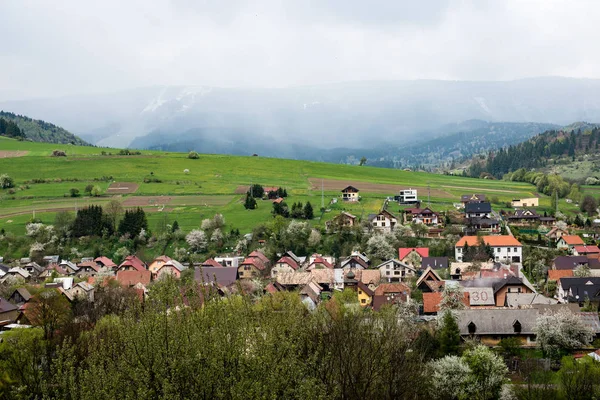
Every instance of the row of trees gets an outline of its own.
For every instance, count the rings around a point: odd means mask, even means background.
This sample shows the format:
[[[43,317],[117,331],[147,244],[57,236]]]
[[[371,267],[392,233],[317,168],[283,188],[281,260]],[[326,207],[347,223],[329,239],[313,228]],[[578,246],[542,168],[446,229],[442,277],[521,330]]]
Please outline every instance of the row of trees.
[[[303,219],[310,220],[314,219],[314,211],[312,206],[310,202],[307,202],[304,206],[301,202],[295,203],[294,202],[290,211],[287,204],[284,202],[274,202],[273,207],[272,214],[275,216],[279,215],[285,218]]]
[[[5,119],[0,117],[0,136],[3,136],[11,138],[21,139],[25,139],[26,137],[25,133],[19,128],[17,124],[10,120]]]
[[[78,210],[74,219],[69,218],[70,214],[66,213],[61,214],[62,218],[58,220],[58,226],[55,226],[66,236],[80,237],[85,236],[109,236],[115,233],[132,237],[138,235],[143,231],[148,231],[148,222],[144,210],[139,207],[133,210],[125,210],[123,215],[123,209],[120,203],[116,201],[111,201],[104,209],[98,205],[92,205]]]

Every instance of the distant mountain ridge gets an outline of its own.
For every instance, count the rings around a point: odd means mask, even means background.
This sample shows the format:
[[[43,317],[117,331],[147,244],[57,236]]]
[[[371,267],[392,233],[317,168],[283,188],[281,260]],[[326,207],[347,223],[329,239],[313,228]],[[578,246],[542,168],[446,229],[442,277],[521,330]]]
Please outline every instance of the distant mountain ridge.
[[[298,158],[320,159],[324,157],[346,159],[354,157],[351,153],[371,149],[380,163],[391,163],[390,157],[376,155],[378,150],[405,148],[427,140],[441,137],[443,128],[471,120],[479,120],[494,124],[502,122],[552,124],[562,126],[577,120],[600,121],[600,80],[549,77],[496,82],[418,80],[414,81],[366,81],[271,89],[221,88],[198,86],[178,86],[152,87],[128,90],[117,93],[9,102],[0,102],[2,108],[53,121],[97,145],[146,148],[199,147],[199,151],[257,154]],[[346,155],[337,149],[351,149]],[[474,146],[480,148],[476,139]]]
[[[63,128],[47,122],[40,120],[33,119],[23,115],[18,115],[11,112],[0,111],[0,118],[13,123],[17,125],[21,132],[25,135],[25,139],[27,139],[38,142],[44,142],[62,144],[88,145],[90,144],[75,135],[69,132]]]

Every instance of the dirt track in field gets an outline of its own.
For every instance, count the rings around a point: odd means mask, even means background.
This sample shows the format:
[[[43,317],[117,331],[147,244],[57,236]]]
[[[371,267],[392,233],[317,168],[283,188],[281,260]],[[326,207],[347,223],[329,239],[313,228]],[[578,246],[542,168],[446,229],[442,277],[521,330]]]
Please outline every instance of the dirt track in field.
[[[110,185],[107,190],[107,194],[131,194],[136,192],[139,188],[139,184],[132,182],[115,182]]]
[[[323,181],[323,189],[329,191],[336,190],[340,191],[348,186],[354,186],[362,192],[371,193],[379,193],[386,194],[390,196],[397,195],[400,189],[409,189],[409,187],[404,185],[384,184],[365,182],[326,179],[322,180],[318,178],[309,178],[312,192],[321,190],[321,184]],[[446,191],[438,189],[430,189],[431,196],[438,197],[454,197]],[[426,187],[416,186],[410,187],[421,190],[426,190]]]
[[[236,188],[234,193],[237,194],[246,194],[249,189],[249,186],[247,185],[243,186],[239,186]]]
[[[509,193],[523,193],[519,191],[509,190],[495,189],[475,188],[464,187],[456,186],[441,186],[444,187],[454,189],[464,189],[468,191],[469,191],[469,193],[475,192],[476,193],[482,191],[490,192]]]
[[[166,205],[172,200],[172,196],[131,196],[126,198],[123,202],[123,207],[141,207],[161,205]]]
[[[0,150],[0,158],[8,158],[21,157],[26,155],[30,152],[28,151],[12,151]]]

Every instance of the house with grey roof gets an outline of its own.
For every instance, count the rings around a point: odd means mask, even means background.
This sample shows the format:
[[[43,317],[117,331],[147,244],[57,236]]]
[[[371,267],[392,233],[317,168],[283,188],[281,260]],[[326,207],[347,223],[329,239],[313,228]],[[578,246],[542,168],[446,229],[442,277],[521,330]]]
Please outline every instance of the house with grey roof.
[[[477,339],[483,344],[491,346],[496,346],[503,338],[515,337],[520,341],[521,345],[528,346],[535,346],[535,334],[533,330],[538,316],[539,316],[539,310],[534,308],[526,309],[514,309],[494,308],[492,309],[472,309],[456,311],[458,326],[462,337]]]

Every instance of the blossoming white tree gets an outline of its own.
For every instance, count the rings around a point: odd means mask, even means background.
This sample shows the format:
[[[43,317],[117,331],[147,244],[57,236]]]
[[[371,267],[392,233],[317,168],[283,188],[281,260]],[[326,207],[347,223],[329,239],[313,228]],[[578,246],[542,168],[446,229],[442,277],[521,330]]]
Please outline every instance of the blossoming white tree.
[[[196,229],[191,231],[186,237],[186,241],[192,250],[197,251],[202,251],[206,248],[207,244],[207,240],[205,232],[201,230]]]
[[[594,334],[591,328],[583,322],[579,316],[567,310],[562,310],[556,313],[542,315],[537,318],[534,330],[537,336],[537,344],[546,355],[556,358],[560,357],[560,351],[578,348],[586,346],[593,341]]]

